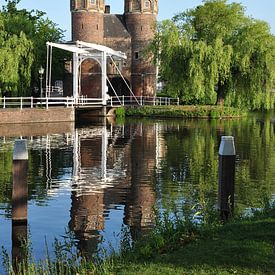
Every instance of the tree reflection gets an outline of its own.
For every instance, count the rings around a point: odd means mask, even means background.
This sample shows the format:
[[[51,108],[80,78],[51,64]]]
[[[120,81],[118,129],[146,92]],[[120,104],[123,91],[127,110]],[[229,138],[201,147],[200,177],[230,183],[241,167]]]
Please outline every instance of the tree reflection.
[[[176,121],[169,124],[165,124],[165,129],[163,135],[167,148],[167,156],[163,159],[160,172],[161,176],[156,177],[155,182],[156,186],[160,189],[159,193],[168,195],[162,196],[162,207],[172,210],[175,202],[179,204],[186,203],[192,206],[199,205],[201,209],[206,211],[203,205],[215,207],[218,187],[217,183],[218,167],[218,148],[221,135],[231,135],[235,137],[235,141],[237,154],[236,177],[236,187],[237,207],[241,212],[248,207],[259,207],[264,198],[270,198],[275,192],[275,186],[274,182],[275,176],[274,168],[275,162],[275,156],[274,152],[275,146],[274,128],[269,119],[263,120],[258,120],[251,118],[239,120],[218,120],[208,121],[204,120],[194,121]]]

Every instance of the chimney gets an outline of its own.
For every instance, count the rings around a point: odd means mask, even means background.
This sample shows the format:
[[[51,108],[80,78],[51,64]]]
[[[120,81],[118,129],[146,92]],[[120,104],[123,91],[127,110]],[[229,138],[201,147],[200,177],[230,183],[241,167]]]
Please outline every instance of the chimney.
[[[105,14],[110,14],[110,5],[105,5]]]

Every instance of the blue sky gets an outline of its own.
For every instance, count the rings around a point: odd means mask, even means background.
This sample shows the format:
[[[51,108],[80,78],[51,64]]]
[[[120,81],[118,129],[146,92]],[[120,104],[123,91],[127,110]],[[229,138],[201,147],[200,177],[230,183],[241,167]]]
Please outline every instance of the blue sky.
[[[70,39],[70,21],[69,0],[21,0],[20,7],[28,9],[38,9],[46,12],[49,18],[59,25],[62,29],[67,30],[66,39]],[[246,14],[254,18],[265,20],[271,27],[271,31],[275,36],[275,0],[239,0],[235,1],[243,4],[246,8]],[[159,0],[159,14],[158,19],[161,20],[171,18],[175,14],[186,9],[195,7],[204,1],[198,0]],[[123,13],[124,0],[105,0],[105,4],[111,5],[111,13]],[[0,0],[0,4],[4,4],[4,0]],[[234,2],[231,0],[229,0],[229,2]]]

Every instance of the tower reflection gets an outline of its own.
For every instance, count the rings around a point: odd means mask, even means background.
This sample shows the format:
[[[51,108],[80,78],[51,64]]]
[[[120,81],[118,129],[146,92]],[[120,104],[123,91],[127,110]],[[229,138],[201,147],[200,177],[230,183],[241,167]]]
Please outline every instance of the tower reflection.
[[[155,193],[152,182],[153,173],[156,165],[157,147],[157,142],[156,127],[151,125],[143,126],[141,124],[117,126],[112,124],[88,128],[78,129],[76,133],[76,141],[74,151],[74,178],[71,209],[71,220],[68,225],[79,241],[79,249],[85,254],[91,255],[98,250],[101,241],[102,231],[106,229],[106,219],[108,219],[111,210],[119,206],[124,207],[124,219],[120,222],[129,226],[133,239],[136,239],[138,235],[146,233],[154,226],[155,222],[153,207],[155,203]],[[121,228],[111,228],[114,231]]]

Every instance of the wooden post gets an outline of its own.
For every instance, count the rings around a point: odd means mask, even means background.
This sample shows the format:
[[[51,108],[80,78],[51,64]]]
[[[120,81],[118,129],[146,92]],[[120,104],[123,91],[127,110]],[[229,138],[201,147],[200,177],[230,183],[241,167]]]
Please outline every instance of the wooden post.
[[[28,188],[27,183],[28,161],[28,156],[27,145],[26,140],[16,140],[15,142],[13,154],[13,179],[12,202],[12,221],[27,221],[27,206]]]
[[[219,207],[222,219],[227,220],[233,214],[234,206],[234,197],[235,175],[235,164],[236,154],[234,142],[234,137],[230,136],[222,136],[219,151],[219,167],[218,171],[219,175]]]
[[[16,140],[14,145],[13,158],[13,178],[12,201],[12,262],[15,273],[17,273],[19,264],[23,262],[22,261],[27,259],[26,242],[27,244],[27,208],[28,188],[27,184],[28,162],[28,157],[27,144],[26,140]]]

